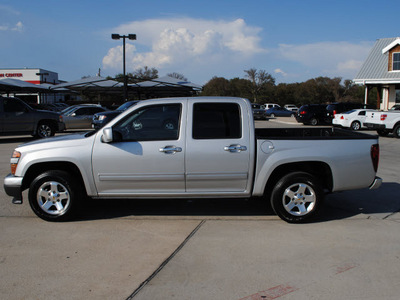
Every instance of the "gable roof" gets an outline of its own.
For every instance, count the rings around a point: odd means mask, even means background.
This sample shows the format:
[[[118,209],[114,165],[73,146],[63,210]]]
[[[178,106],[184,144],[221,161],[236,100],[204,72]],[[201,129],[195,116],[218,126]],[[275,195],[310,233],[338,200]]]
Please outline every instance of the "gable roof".
[[[375,43],[370,53],[356,76],[353,80],[357,84],[373,84],[396,83],[400,83],[400,72],[388,72],[388,51],[392,48],[397,45],[397,41],[400,42],[400,38],[394,37],[396,38],[388,38],[378,39]]]

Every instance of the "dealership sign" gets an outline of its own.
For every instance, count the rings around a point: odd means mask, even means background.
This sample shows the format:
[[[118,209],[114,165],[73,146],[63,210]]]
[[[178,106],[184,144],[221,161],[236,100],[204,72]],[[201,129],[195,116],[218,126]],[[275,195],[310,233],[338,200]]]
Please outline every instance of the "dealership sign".
[[[7,78],[14,78],[23,77],[23,74],[21,73],[0,73],[0,78],[6,77]]]

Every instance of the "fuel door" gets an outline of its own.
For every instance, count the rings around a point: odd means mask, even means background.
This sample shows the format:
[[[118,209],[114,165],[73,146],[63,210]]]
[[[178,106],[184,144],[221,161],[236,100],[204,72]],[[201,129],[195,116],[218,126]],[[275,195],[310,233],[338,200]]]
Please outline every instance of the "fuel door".
[[[270,141],[264,141],[261,145],[261,150],[265,153],[267,154],[271,154],[274,150],[274,146],[272,142]]]

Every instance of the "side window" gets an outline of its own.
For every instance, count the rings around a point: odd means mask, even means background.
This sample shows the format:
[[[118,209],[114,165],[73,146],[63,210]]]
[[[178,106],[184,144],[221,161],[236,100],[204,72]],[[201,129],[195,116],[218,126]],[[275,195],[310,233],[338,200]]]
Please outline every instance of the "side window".
[[[117,123],[113,128],[113,132],[117,136],[117,140],[126,141],[146,141],[169,140],[177,140],[179,137],[179,130],[181,110],[181,104],[167,104],[165,105],[157,105],[147,106],[133,112]]]
[[[359,114],[361,116],[365,116],[366,115],[366,111],[360,111]]]
[[[26,112],[27,110],[27,109],[23,104],[18,101],[16,101],[9,99],[4,99],[4,112]]]
[[[193,130],[192,135],[193,139],[230,139],[241,138],[241,123],[240,108],[238,104],[234,103],[195,103],[193,109]]]

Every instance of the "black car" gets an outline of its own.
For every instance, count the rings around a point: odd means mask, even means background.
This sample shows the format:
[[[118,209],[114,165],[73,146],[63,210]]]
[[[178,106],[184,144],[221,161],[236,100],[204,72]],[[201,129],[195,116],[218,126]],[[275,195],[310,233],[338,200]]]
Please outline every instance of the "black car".
[[[262,105],[255,103],[253,103],[251,104],[253,113],[253,118],[256,120],[263,120],[267,119],[266,111],[264,107]]]
[[[346,112],[355,109],[373,109],[374,107],[375,106],[360,103],[348,102],[335,102],[337,103],[328,104],[326,108],[329,116],[331,120],[334,118],[335,114],[340,113]]]
[[[113,119],[121,113],[130,107],[138,103],[140,101],[128,101],[123,104],[113,111],[110,111],[102,112],[94,114],[92,121],[92,127],[95,129],[99,129],[101,128],[107,123]]]
[[[328,114],[328,112],[326,108],[326,104],[308,104],[300,107],[301,108],[297,111],[296,118],[297,122],[305,124],[310,124],[314,126],[318,125],[319,124],[329,124],[331,123],[331,119]]]

